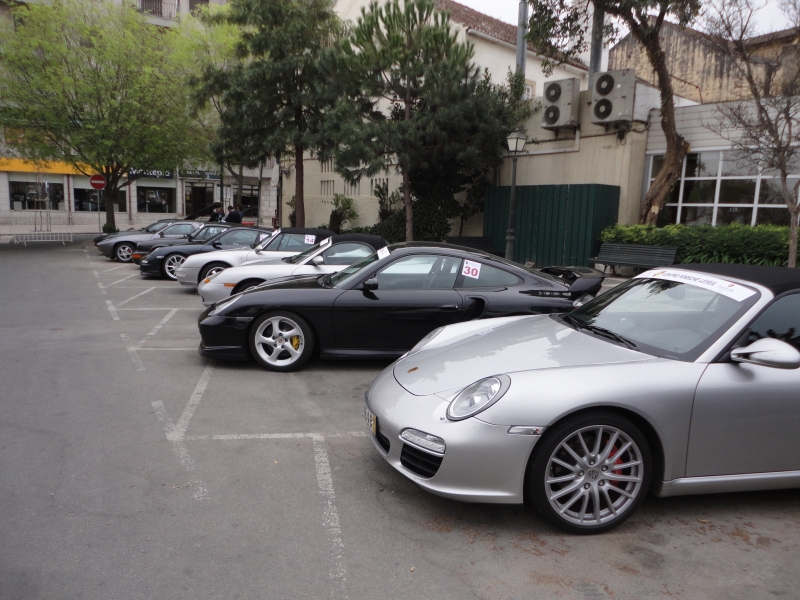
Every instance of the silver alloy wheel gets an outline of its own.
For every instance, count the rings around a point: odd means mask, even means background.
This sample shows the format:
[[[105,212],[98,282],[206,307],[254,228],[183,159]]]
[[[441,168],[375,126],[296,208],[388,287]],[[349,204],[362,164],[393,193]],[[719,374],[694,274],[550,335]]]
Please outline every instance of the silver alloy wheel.
[[[209,269],[206,273],[206,278],[209,278],[221,272],[227,268],[225,267],[219,266]]]
[[[644,474],[642,453],[635,441],[622,430],[608,425],[595,425],[582,428],[568,435],[555,449],[549,459],[545,471],[545,492],[550,505],[561,518],[573,524],[584,526],[596,526],[609,523],[619,518],[632,506],[643,491],[642,484]]]
[[[128,244],[120,244],[116,249],[116,257],[119,261],[123,262],[127,262],[131,261],[133,252],[133,248]]]
[[[302,356],[306,343],[305,336],[300,326],[293,320],[284,316],[274,316],[260,323],[254,333],[255,348],[261,359],[270,365],[285,367],[293,364]]]
[[[178,254],[174,254],[168,256],[164,261],[164,271],[167,277],[174,280],[177,279],[176,271],[183,263],[187,258],[183,256]]]

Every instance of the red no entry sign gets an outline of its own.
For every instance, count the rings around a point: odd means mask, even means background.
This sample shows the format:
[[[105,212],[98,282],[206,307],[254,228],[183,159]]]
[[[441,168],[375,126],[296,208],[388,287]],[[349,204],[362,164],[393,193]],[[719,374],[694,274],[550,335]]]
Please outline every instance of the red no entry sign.
[[[92,175],[89,182],[91,187],[97,190],[103,190],[106,186],[106,182],[105,178],[101,175]]]

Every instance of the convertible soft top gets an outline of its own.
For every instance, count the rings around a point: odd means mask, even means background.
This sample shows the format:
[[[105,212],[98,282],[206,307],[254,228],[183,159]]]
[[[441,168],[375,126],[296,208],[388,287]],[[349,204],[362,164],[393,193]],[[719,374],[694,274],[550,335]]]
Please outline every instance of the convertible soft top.
[[[682,269],[703,272],[724,277],[734,278],[752,282],[767,288],[774,294],[778,295],[791,290],[800,289],[800,270],[783,267],[779,267],[718,263],[701,263],[693,264],[672,265],[672,269]]]
[[[370,245],[375,251],[388,245],[386,241],[383,237],[376,235],[353,233],[355,234],[347,234],[331,235],[331,243],[350,242],[360,242]]]

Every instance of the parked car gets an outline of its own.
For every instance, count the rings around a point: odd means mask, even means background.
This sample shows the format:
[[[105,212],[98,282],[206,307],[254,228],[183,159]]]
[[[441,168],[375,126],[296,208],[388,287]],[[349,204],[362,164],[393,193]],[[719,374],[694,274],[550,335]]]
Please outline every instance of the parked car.
[[[138,243],[132,257],[133,262],[138,265],[145,256],[155,249],[165,247],[178,245],[203,244],[221,233],[232,225],[224,223],[207,223],[192,233],[186,239],[178,238],[157,238],[153,240]]]
[[[156,233],[162,230],[171,224],[177,221],[177,219],[166,219],[158,221],[140,229],[130,229],[126,231],[107,234],[102,234],[93,238],[93,242],[96,246],[100,242],[110,237],[117,237],[130,234],[135,232],[138,233]]]
[[[190,234],[201,227],[202,223],[194,221],[180,221],[172,224],[157,233],[146,233],[130,232],[125,235],[107,238],[97,244],[98,250],[107,257],[124,263],[131,262],[134,251],[138,243],[155,239],[185,239]]]
[[[248,260],[263,258],[280,258],[297,254],[307,249],[323,239],[335,234],[331,231],[324,229],[302,228],[282,228],[274,231],[271,238],[263,240],[260,244],[249,247],[234,248],[190,259],[181,266],[177,273],[177,282],[189,287],[197,287],[199,282],[225,269],[242,264]]]
[[[572,308],[572,300],[587,293],[596,293],[601,287],[603,274],[592,269],[576,268],[558,278],[542,270],[530,269],[481,251],[445,244],[414,242],[388,246],[335,274],[302,277],[271,283],[237,294],[210,307],[198,320],[201,336],[200,355],[224,359],[253,359],[266,370],[289,371],[301,367],[318,347],[322,358],[396,358],[411,348],[434,329],[443,325],[497,316],[562,312]]]
[[[178,270],[188,258],[213,253],[221,249],[233,249],[248,248],[270,237],[271,230],[264,228],[233,226],[217,223],[209,225],[220,226],[222,231],[212,238],[204,242],[175,246],[156,248],[140,260],[140,274],[144,277],[164,277],[175,281]]]
[[[642,274],[566,314],[507,318],[457,324],[436,330],[377,377],[366,395],[366,415],[376,449],[394,468],[426,490],[445,497],[472,502],[519,503],[529,499],[543,515],[563,530],[579,534],[605,532],[628,519],[651,490],[660,496],[800,487],[800,410],[800,271],[786,268],[704,264],[658,268]],[[224,315],[242,315],[248,304],[245,298],[227,305]]]
[[[316,276],[338,272],[388,245],[382,237],[362,234],[347,234],[328,237],[299,254],[282,258],[264,259],[246,262],[239,266],[226,269],[201,281],[197,288],[204,305],[208,306],[232,295],[258,286],[268,281],[280,278],[312,275]]]

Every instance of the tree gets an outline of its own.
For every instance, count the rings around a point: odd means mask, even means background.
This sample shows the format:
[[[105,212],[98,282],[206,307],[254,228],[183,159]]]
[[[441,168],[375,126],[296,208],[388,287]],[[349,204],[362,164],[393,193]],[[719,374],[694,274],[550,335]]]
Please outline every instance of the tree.
[[[670,190],[680,177],[683,160],[688,150],[688,143],[677,131],[675,120],[674,90],[660,36],[662,26],[667,16],[682,27],[692,22],[701,10],[700,0],[582,0],[574,3],[570,0],[530,0],[532,8],[528,37],[537,52],[546,58],[543,64],[546,71],[575,58],[588,47],[590,36],[589,2],[629,30],[630,34],[642,47],[656,75],[660,96],[661,127],[666,139],[666,151],[663,165],[646,194],[639,223],[656,224],[659,212],[665,204]],[[603,37],[615,37],[618,28],[606,24]]]
[[[173,51],[174,32],[161,30],[151,25],[131,5],[102,0],[59,0],[49,4],[24,4],[11,9],[16,27],[0,33],[0,87],[3,91],[0,119],[6,125],[19,128],[22,133],[13,143],[13,151],[30,160],[67,162],[84,175],[100,174],[106,178],[106,198],[116,198],[117,192],[137,178],[130,169],[171,170],[192,156],[193,147],[190,143],[188,98],[180,79],[178,60]],[[114,203],[106,201],[107,227],[115,227]]]
[[[229,5],[229,11],[218,17],[220,21],[241,27],[242,33],[236,48],[239,63],[228,68],[208,69],[209,86],[205,89],[219,97],[221,109],[220,138],[225,142],[219,149],[221,157],[240,150],[244,141],[248,149],[237,159],[243,161],[248,156],[281,156],[287,153],[294,153],[296,173],[295,210],[297,226],[305,227],[303,158],[306,151],[319,151],[321,122],[326,111],[324,80],[319,68],[319,57],[338,35],[341,24],[333,9],[332,0],[233,0]]]
[[[788,266],[794,268],[797,260],[798,222],[800,211],[798,200],[799,182],[790,187],[787,176],[792,173],[797,174],[800,161],[800,71],[800,0],[784,0],[782,7],[787,20],[786,44],[764,48],[751,40],[756,36],[755,15],[760,8],[750,0],[712,0],[706,14],[706,27],[710,40],[722,54],[728,58],[740,83],[743,100],[718,104],[715,118],[705,126],[731,142],[735,159],[754,170],[761,169],[778,174],[780,181],[780,194],[789,212],[790,229]]]
[[[401,176],[405,218],[405,240],[414,240],[414,201],[431,203],[425,213],[445,222],[457,214],[455,195],[502,160],[502,149],[506,134],[514,128],[524,114],[521,103],[509,102],[510,96],[500,86],[493,86],[471,61],[473,54],[472,45],[459,42],[446,13],[436,12],[432,0],[389,0],[383,7],[374,1],[362,12],[349,37],[344,39],[327,63],[329,78],[338,84],[336,93],[341,99],[329,116],[326,125],[337,170],[348,181],[352,182],[395,165]]]

